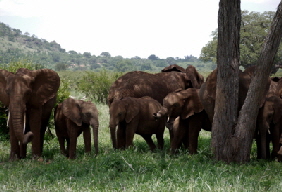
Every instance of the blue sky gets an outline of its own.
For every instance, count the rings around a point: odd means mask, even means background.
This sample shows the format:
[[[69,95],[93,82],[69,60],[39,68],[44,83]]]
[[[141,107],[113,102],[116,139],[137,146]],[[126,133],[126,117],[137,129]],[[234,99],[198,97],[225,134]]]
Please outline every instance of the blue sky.
[[[61,47],[67,50],[74,50],[81,53],[86,52],[91,52],[91,54],[98,55],[102,52],[108,52],[113,56],[121,55],[125,58],[130,58],[136,56],[146,58],[153,53],[160,58],[175,57],[183,57],[190,54],[199,57],[202,48],[211,38],[211,32],[217,28],[217,16],[219,0],[139,0],[48,0],[0,0],[0,22],[7,24],[11,27],[35,35],[40,38],[60,43]],[[281,0],[241,0],[241,10],[256,11],[260,12],[267,11],[275,11],[280,1]]]

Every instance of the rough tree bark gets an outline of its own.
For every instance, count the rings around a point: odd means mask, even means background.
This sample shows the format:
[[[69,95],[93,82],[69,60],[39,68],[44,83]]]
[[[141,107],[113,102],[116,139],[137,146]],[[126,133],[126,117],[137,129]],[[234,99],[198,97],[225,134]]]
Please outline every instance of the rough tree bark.
[[[212,148],[214,155],[217,160],[221,160],[229,162],[232,156],[230,141],[234,132],[233,128],[236,126],[237,118],[238,95],[239,89],[239,36],[241,17],[240,0],[221,0],[219,4],[218,19],[218,38],[217,61],[218,72],[217,77],[216,97],[214,119],[213,117],[212,136]]]
[[[258,59],[256,71],[251,83],[246,99],[237,119],[237,107],[238,81],[239,47],[240,11],[240,0],[221,0],[219,5],[218,26],[219,29],[218,34],[218,53],[217,57],[218,63],[218,71],[216,104],[212,130],[212,147],[215,158],[226,162],[235,162],[244,163],[250,161],[250,153],[255,129],[256,119],[259,108],[259,104],[263,96],[263,91],[266,87],[268,78],[270,74],[274,59],[274,57],[277,52],[281,40],[282,32],[282,0],[279,5],[267,37],[263,45],[259,59]]]

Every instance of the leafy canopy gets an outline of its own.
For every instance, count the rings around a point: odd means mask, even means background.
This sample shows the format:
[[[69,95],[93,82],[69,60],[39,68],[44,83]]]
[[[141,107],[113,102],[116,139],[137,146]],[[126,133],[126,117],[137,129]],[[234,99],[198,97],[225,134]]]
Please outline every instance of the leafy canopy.
[[[246,67],[250,65],[254,65],[257,60],[259,56],[262,44],[265,39],[271,24],[272,20],[274,16],[275,12],[271,11],[267,11],[262,13],[258,12],[254,12],[242,11],[242,19],[240,33],[240,60],[242,66]],[[206,62],[209,61],[216,63],[217,37],[218,33],[217,29],[211,33],[211,37],[212,35],[212,40],[207,43],[205,47],[202,48],[200,58],[201,60]],[[282,60],[282,49],[280,44],[278,53],[275,59],[275,64]]]

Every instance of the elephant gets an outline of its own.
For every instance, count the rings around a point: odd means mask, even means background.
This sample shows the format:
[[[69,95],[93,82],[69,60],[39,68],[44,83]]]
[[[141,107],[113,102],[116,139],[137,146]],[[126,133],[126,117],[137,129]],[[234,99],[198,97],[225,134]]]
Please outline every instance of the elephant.
[[[163,136],[165,127],[165,117],[155,119],[152,114],[157,112],[162,108],[161,104],[157,101],[147,96],[140,98],[135,98],[127,97],[120,100],[115,100],[111,105],[109,111],[110,115],[110,119],[109,124],[112,143],[114,149],[124,149],[133,146],[133,142],[134,134],[138,134],[144,138],[146,142],[149,146],[151,151],[155,151],[156,147],[151,137],[155,133],[158,143],[158,148],[163,150],[164,142]],[[117,125],[118,127],[117,132],[116,129]]]
[[[217,71],[217,69],[215,69],[215,70],[211,72],[211,74],[207,77],[206,81],[202,84],[199,92],[199,96],[202,104],[212,124],[213,120],[215,104],[216,92]],[[238,105],[238,115],[241,108],[244,103],[245,98],[246,98],[250,83],[256,67],[254,66],[248,68],[243,71],[239,70],[239,84]],[[261,108],[262,106],[265,101],[266,95],[268,91],[268,89],[270,85],[270,79],[269,77],[268,82],[267,89],[264,90],[264,96],[259,104]]]
[[[276,95],[272,95],[272,96],[266,98],[266,100],[264,104],[259,110],[258,116],[257,119],[257,133],[256,137],[257,151],[257,158],[260,159],[268,159],[271,157],[274,158],[278,156],[278,152],[280,147],[280,137],[282,129],[282,99]],[[271,140],[273,145],[273,149],[271,155],[270,157],[270,152],[269,144]]]
[[[60,85],[60,79],[58,75],[55,71],[49,69],[31,70],[20,68],[14,73],[4,70],[0,70],[0,100],[9,110],[9,116],[8,121],[11,147],[10,150],[10,159],[25,158],[26,156],[26,148],[28,142],[32,141],[32,153],[33,157],[39,157],[42,155],[45,131],[53,108],[55,104],[57,92]]]
[[[174,118],[173,127],[170,131],[170,146],[171,154],[175,153],[177,149],[179,149],[182,143],[183,143],[186,149],[188,149],[190,154],[197,154],[198,140],[199,133],[202,128],[208,131],[211,131],[211,124],[202,104],[199,98],[199,89],[189,88],[185,90],[177,90],[173,93],[169,93],[163,100],[163,108],[155,115],[157,118],[163,116],[168,116],[169,119]]]
[[[192,65],[188,66],[184,72],[182,67],[176,65],[172,65],[164,69],[159,73],[153,74],[140,71],[135,71],[129,72],[122,76],[117,79],[110,87],[107,101],[108,102],[109,107],[114,100],[119,100],[123,98],[128,97],[140,98],[144,96],[148,96],[156,100],[160,103],[162,103],[164,97],[169,93],[174,91],[179,88],[185,89],[190,88],[199,88],[203,82],[204,78],[200,75]]]
[[[266,159],[278,157],[278,160],[281,161],[282,159],[280,155],[281,151],[279,153],[280,143],[280,138],[282,131],[282,101],[281,97],[282,87],[282,78],[272,77],[270,86],[266,96],[266,99],[263,105],[259,110],[257,121],[256,137],[257,151],[257,159]],[[273,148],[272,152],[270,156],[270,151],[269,144],[272,140]]]
[[[89,126],[93,127],[93,134],[94,142],[95,154],[98,154],[98,129],[99,125],[98,116],[98,111],[96,107],[92,102],[88,101],[79,100],[71,98],[67,98],[55,108],[54,116],[55,124],[55,131],[60,145],[60,149],[63,154],[71,159],[75,159],[76,153],[77,138],[83,131],[84,142],[85,148],[85,152],[91,152],[91,134]],[[67,141],[67,151],[65,148],[65,141]]]

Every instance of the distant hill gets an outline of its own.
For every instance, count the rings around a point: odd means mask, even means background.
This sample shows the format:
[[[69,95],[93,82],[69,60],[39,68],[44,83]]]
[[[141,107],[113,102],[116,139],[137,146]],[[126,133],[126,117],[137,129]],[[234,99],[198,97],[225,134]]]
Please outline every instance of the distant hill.
[[[89,52],[79,53],[73,50],[66,52],[57,42],[53,41],[49,42],[44,39],[40,39],[35,35],[31,35],[27,32],[23,34],[21,30],[12,28],[5,24],[0,22],[0,64],[6,64],[19,59],[28,59],[35,63],[47,68],[58,70],[91,70],[98,71],[104,69],[108,70],[123,71],[141,70],[144,71],[159,71],[163,68],[171,64],[177,64],[185,68],[190,64],[191,64],[201,71],[210,71],[216,66],[211,63],[204,63],[200,61],[195,57],[191,55],[189,56],[185,56],[184,59],[180,58],[174,58],[170,57],[166,59],[159,59],[156,55],[152,54],[146,60],[139,57],[130,58],[130,59],[119,56],[115,57],[111,57],[110,53],[104,52],[97,56],[93,55]]]
[[[59,44],[54,41],[50,42],[47,41],[43,39],[39,39],[34,35],[30,36],[29,33],[26,33],[22,34],[22,31],[18,29],[13,29],[3,23],[0,23],[0,39],[1,41],[0,50],[5,52],[6,51],[10,50],[11,51],[16,50],[21,51],[24,53],[30,53],[39,52],[43,53],[54,52],[65,52],[65,50],[61,48]]]

